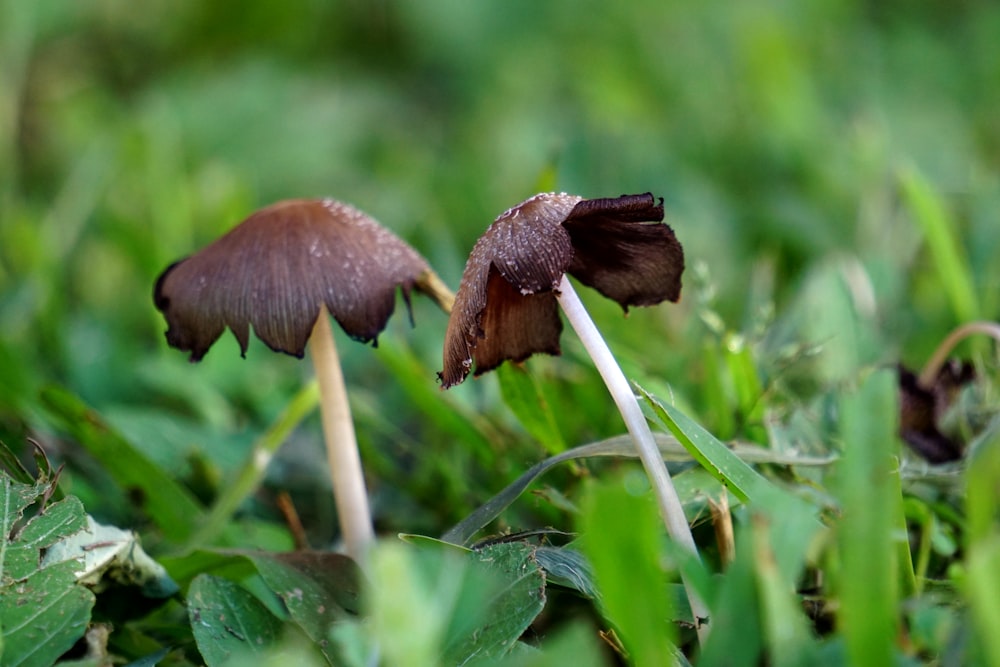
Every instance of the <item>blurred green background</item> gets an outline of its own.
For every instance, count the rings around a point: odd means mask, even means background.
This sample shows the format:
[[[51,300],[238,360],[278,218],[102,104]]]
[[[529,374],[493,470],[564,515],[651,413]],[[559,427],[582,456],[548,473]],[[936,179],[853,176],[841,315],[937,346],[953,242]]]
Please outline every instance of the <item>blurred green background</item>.
[[[665,198],[668,220],[686,248],[688,267],[682,304],[622,312],[589,291],[583,295],[631,377],[688,405],[711,428],[727,422],[706,399],[706,345],[750,342],[765,381],[824,304],[808,289],[810,278],[832,266],[854,276],[885,336],[874,360],[920,365],[943,334],[964,319],[996,317],[1000,296],[1000,5],[993,2],[792,2],[594,1],[258,2],[0,0],[0,439],[17,448],[34,436],[57,458],[71,461],[65,480],[98,516],[128,522],[99,468],[52,427],[38,390],[54,382],[80,395],[159,463],[209,496],[311,372],[310,366],[253,344],[245,361],[228,333],[198,366],[167,346],[151,297],[153,281],[166,264],[203,246],[259,207],[290,197],[333,196],[367,211],[420,250],[454,288],[473,242],[497,214],[544,187],[596,198],[649,190]],[[415,329],[397,315],[374,351],[340,338],[380,529],[439,532],[546,453],[506,409],[492,375],[443,393],[435,385],[446,318],[419,297],[414,303]],[[596,377],[567,331],[563,359],[533,359],[527,364],[553,406],[566,444],[577,444],[622,431]],[[323,472],[317,419],[312,416],[272,466],[268,486],[291,489],[317,540],[330,538],[333,512]],[[962,275],[947,275],[924,243],[920,215],[941,217],[951,234]],[[256,511],[274,513],[265,494]]]

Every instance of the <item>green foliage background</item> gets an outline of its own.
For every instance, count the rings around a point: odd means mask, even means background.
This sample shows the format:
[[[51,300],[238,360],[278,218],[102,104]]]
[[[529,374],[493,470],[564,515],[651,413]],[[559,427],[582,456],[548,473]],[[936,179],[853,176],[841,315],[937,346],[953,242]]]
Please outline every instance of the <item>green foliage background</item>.
[[[167,348],[149,295],[154,278],[169,262],[202,246],[260,206],[285,197],[333,196],[358,205],[415,245],[454,287],[472,243],[494,216],[544,186],[595,197],[650,190],[665,197],[669,220],[687,249],[689,268],[683,305],[636,312],[623,322],[616,307],[585,294],[628,370],[661,380],[698,403],[701,341],[709,334],[694,314],[707,298],[732,329],[749,331],[771,309],[781,313],[809,270],[832,255],[856,256],[871,275],[875,300],[895,353],[918,365],[956,318],[899,188],[902,169],[922,173],[956,223],[981,316],[996,312],[998,300],[1000,109],[1000,10],[991,3],[756,2],[745,5],[663,2],[316,3],[14,2],[2,4],[0,73],[0,425],[7,441],[37,429],[36,390],[51,381],[68,386],[165,461],[180,467],[191,450],[231,468],[249,438],[273,417],[309,369],[255,346],[242,362],[228,334],[199,367]],[[375,351],[350,348],[348,376],[357,391],[362,433],[387,487],[399,482],[397,467],[449,457],[472,467],[474,452],[422,416],[413,396],[391,379],[396,364],[419,363],[432,385],[445,319],[428,304],[418,300],[413,331],[397,316]],[[492,378],[452,390],[445,405],[486,414],[489,434],[515,427],[501,409]],[[476,485],[497,486],[532,456],[491,461],[496,470],[455,472],[476,481],[444,480],[452,502]],[[405,500],[404,519],[383,518],[388,525],[437,522],[449,510],[384,490],[388,507]],[[575,410],[560,423],[570,443],[613,431],[616,423]],[[575,365],[575,343],[566,342],[570,360],[531,362],[536,374],[573,378],[591,373]],[[320,452],[312,445],[285,461],[289,474],[310,474],[297,463]],[[559,388],[575,401],[599,400],[599,390]],[[427,471],[424,492],[443,481]]]
[[[153,2],[5,2],[0,25],[0,427],[9,442],[40,427],[33,408],[38,387],[51,381],[69,386],[165,461],[179,467],[192,450],[231,468],[251,434],[266,425],[309,369],[255,346],[242,362],[228,334],[201,365],[189,368],[182,354],[167,349],[150,297],[152,281],[167,263],[202,246],[260,206],[288,197],[334,195],[366,210],[415,245],[454,287],[474,239],[498,213],[544,186],[595,197],[650,190],[665,197],[669,219],[686,248],[689,264],[683,306],[636,312],[622,322],[615,306],[588,297],[626,367],[662,379],[698,403],[700,323],[694,314],[711,289],[713,306],[736,331],[753,326],[770,307],[780,312],[809,269],[833,254],[857,256],[868,271],[893,351],[918,364],[957,318],[899,189],[902,169],[922,173],[955,220],[981,315],[996,313],[1000,290],[997,166],[1000,161],[1000,10],[992,3],[757,2],[744,5],[686,2],[456,2]],[[376,352],[350,347],[348,379],[358,391],[362,435],[389,487],[401,459],[411,468],[445,455],[473,468],[475,452],[421,415],[412,395],[391,378],[401,356],[437,371],[444,317],[420,300],[413,332],[397,316]],[[504,430],[512,427],[490,377],[452,391],[447,400]],[[561,424],[570,443],[615,429],[614,418],[575,409]],[[490,473],[461,470],[478,483],[449,480],[450,500],[519,470],[533,454],[520,452]],[[386,501],[401,524],[432,522],[444,511],[385,488]],[[535,372],[572,379],[591,373],[575,364],[575,345],[568,341],[569,360],[531,362]],[[319,452],[312,444],[284,462],[290,475]],[[582,405],[600,395],[597,387],[565,389]]]
[[[861,361],[922,363],[939,339],[961,320],[995,317],[1000,303],[1000,39],[1000,6],[993,2],[812,2],[574,1],[258,2],[0,0],[0,439],[18,448],[34,436],[57,458],[70,461],[62,484],[103,521],[129,526],[137,519],[123,490],[115,490],[101,466],[62,436],[38,395],[54,383],[81,397],[159,464],[208,499],[310,373],[308,365],[253,344],[245,362],[228,333],[197,367],[165,345],[163,320],[151,304],[152,281],[168,263],[203,246],[260,206],[291,197],[333,196],[360,207],[416,246],[455,288],[469,249],[494,216],[542,188],[594,197],[651,191],[665,198],[669,222],[686,248],[688,268],[682,305],[634,310],[627,319],[592,292],[583,295],[630,376],[660,395],[670,394],[720,436],[763,440],[760,391],[783,378],[804,403],[817,386],[836,379],[840,358],[813,366],[797,345],[818,342],[836,348],[844,320],[815,278],[831,271],[855,277],[852,292],[880,333],[858,356]],[[398,315],[372,351],[340,338],[380,532],[439,534],[545,454],[550,443],[536,442],[508,410],[492,375],[441,394],[434,385],[446,317],[418,297],[414,330]],[[554,411],[563,442],[574,445],[621,432],[620,422],[575,341],[565,335],[563,358],[527,362]],[[290,489],[316,546],[329,546],[336,533],[314,416],[292,436],[247,515],[273,520],[273,492]],[[542,526],[559,505],[527,502],[508,522]],[[958,262],[943,261],[924,239],[936,229]],[[751,381],[716,387],[720,363],[737,379],[749,363]],[[552,486],[564,489],[574,472],[561,471]],[[258,543],[277,547],[288,541],[271,535]]]

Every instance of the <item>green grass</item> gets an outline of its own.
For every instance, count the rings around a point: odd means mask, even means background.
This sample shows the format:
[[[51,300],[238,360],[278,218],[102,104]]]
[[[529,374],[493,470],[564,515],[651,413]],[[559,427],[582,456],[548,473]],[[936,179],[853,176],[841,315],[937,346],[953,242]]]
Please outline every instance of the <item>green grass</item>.
[[[211,643],[217,627],[197,629],[191,587],[208,610],[224,604],[275,641],[255,652],[261,664],[290,654],[310,664],[364,664],[392,612],[393,657],[411,642],[425,655],[456,655],[476,645],[461,620],[488,625],[518,603],[531,628],[487,636],[513,649],[503,664],[647,664],[668,641],[693,664],[999,664],[996,345],[964,342],[954,354],[976,364],[977,377],[944,420],[972,444],[967,460],[937,469],[923,463],[895,437],[898,407],[890,370],[899,360],[917,370],[953,327],[1000,311],[1000,126],[997,122],[1000,9],[988,2],[947,5],[759,2],[752,7],[644,0],[624,6],[600,2],[275,3],[89,4],[0,0],[0,438],[30,469],[36,441],[61,471],[49,501],[74,495],[96,520],[137,531],[147,551],[165,564],[184,595],[155,603],[133,589],[98,595],[97,617],[113,624],[107,650],[127,662],[158,655],[162,665],[218,664],[228,645]],[[392,610],[381,587],[335,620],[293,611],[267,565],[228,550],[288,551],[295,535],[277,500],[287,493],[311,547],[325,555],[337,547],[338,534],[312,395],[300,393],[312,370],[253,341],[245,361],[228,332],[197,366],[166,345],[151,286],[164,266],[211,241],[257,208],[288,197],[333,196],[363,209],[416,247],[454,288],[474,241],[495,216],[543,186],[594,198],[649,190],[660,196],[688,261],[681,304],[622,310],[589,289],[580,293],[630,379],[649,394],[650,419],[672,443],[667,458],[701,553],[701,565],[680,559],[641,507],[633,523],[613,521],[649,499],[637,462],[624,456],[568,455],[516,493],[500,493],[543,459],[621,434],[621,420],[579,343],[565,331],[562,358],[538,357],[443,392],[436,386],[446,317],[418,294],[411,328],[400,303],[376,350],[363,349],[338,332],[378,533],[390,542],[375,573],[396,569],[409,597]],[[489,565],[482,552],[394,542],[397,533],[439,537],[491,500],[491,521],[468,542],[509,532],[557,530],[518,540]],[[698,649],[679,583],[682,569],[714,611],[706,644]],[[735,560],[723,564],[707,505],[725,492],[732,506]],[[350,588],[301,566],[294,575],[319,597]],[[544,572],[544,612],[527,601]],[[53,593],[84,597],[80,584],[62,580]],[[613,567],[634,551],[636,567]]]

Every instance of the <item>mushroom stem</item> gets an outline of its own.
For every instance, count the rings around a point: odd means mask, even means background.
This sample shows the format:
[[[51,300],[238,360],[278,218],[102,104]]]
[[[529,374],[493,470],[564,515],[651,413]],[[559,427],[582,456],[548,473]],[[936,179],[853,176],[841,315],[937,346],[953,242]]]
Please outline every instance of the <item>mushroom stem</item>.
[[[625,376],[571,284],[567,276],[563,274],[558,289],[557,298],[568,320],[596,366],[622,416],[628,431],[633,440],[656,496],[660,512],[668,532],[674,541],[695,557],[700,558],[680,501],[661,455],[634,393]],[[692,611],[696,619],[707,619],[709,615],[707,609],[686,577],[682,576]],[[698,625],[699,638],[704,641],[707,625]]]
[[[974,321],[963,324],[952,331],[939,345],[932,355],[931,359],[925,365],[918,378],[918,386],[928,390],[933,387],[935,380],[953,348],[964,339],[973,334],[978,333],[988,335],[1000,343],[1000,323],[988,321]]]
[[[416,289],[424,293],[436,303],[446,313],[451,313],[455,300],[455,295],[450,289],[433,270],[428,269],[417,276],[414,284]]]
[[[309,345],[320,392],[320,410],[331,480],[342,534],[348,555],[360,562],[375,538],[358,447],[342,372],[326,307],[322,305],[309,340]]]

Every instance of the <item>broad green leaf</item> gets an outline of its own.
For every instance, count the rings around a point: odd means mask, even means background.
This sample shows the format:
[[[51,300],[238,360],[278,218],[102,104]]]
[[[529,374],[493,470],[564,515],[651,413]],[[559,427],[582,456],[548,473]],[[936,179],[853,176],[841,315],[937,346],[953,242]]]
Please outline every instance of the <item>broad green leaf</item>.
[[[140,489],[145,504],[144,509],[169,540],[183,542],[203,517],[202,507],[193,495],[106,424],[102,418],[71,393],[54,387],[43,390],[42,401],[58,424],[94,456],[123,489]]]
[[[676,633],[667,585],[669,573],[664,570],[663,542],[660,537],[662,529],[655,506],[646,499],[631,495],[620,482],[590,485],[584,498],[580,529],[580,544],[592,567],[599,594],[599,603],[605,617],[614,624],[630,656],[630,663],[637,665],[669,665],[676,652]]]
[[[209,667],[214,667],[225,664],[232,659],[242,661],[265,655],[275,644],[282,632],[282,622],[272,614],[255,596],[234,581],[203,573],[194,579],[188,593],[188,614],[195,640],[204,660]]]
[[[43,493],[37,486],[18,483],[5,475],[0,475],[0,505],[3,509],[0,519],[0,537],[4,539],[3,549],[0,553],[0,583],[6,580],[25,576],[30,572],[31,558],[30,551],[23,546],[19,552],[10,542],[15,525],[21,520],[24,510],[28,507]]]
[[[3,633],[3,649],[2,664],[6,667],[48,667],[73,646],[84,634],[90,621],[95,599],[91,590],[76,584],[75,569],[80,565],[72,560],[41,569],[23,579],[0,588],[0,627]]]
[[[86,525],[85,513],[79,500],[72,496],[42,507],[41,503],[55,490],[51,482],[29,485],[16,482],[4,474],[0,474],[0,537],[3,541],[0,551],[0,585],[6,585],[12,580],[20,579],[38,570],[41,553],[57,542],[83,529]],[[19,525],[24,517],[25,510],[33,506],[36,511],[23,526]]]
[[[333,624],[360,612],[360,574],[355,562],[343,555],[327,552],[291,552],[283,554],[256,553],[246,555],[254,564],[266,584],[283,602],[292,621],[296,623],[312,641],[326,653],[326,642]]]
[[[13,524],[21,518],[24,507],[19,508],[11,516],[9,508],[5,514],[3,524],[5,544],[0,554],[0,583],[25,577],[39,569],[40,552],[50,547],[60,540],[84,528],[86,521],[82,505],[78,499],[72,496],[45,507],[44,513],[40,512],[19,530],[12,530]],[[17,494],[6,493],[10,480],[4,476],[0,496],[0,502],[9,500]],[[0,507],[11,507],[5,504]]]
[[[276,619],[289,622],[300,629],[304,637],[330,660],[337,661],[328,652],[327,644],[333,626],[357,615],[360,605],[360,573],[355,563],[345,556],[330,552],[307,552],[271,553],[259,551],[227,550],[200,550],[184,556],[162,559],[170,572],[182,582],[196,573],[211,574],[217,578],[235,583]]]
[[[442,549],[439,545],[423,548],[392,542],[378,544],[371,556],[368,573],[371,579],[366,605],[373,639],[381,649],[385,664],[401,667],[418,667],[435,664],[478,664],[495,660],[507,654],[542,609],[545,601],[544,575],[534,559],[534,548],[524,543],[508,543],[492,545],[473,552]]]
[[[557,454],[565,450],[566,446],[551,410],[538,384],[530,373],[522,367],[515,364],[503,364],[496,371],[504,401],[518,419],[525,430],[551,454]]]
[[[535,559],[539,566],[545,571],[547,583],[559,585],[574,589],[589,598],[596,598],[598,594],[594,585],[592,569],[582,553],[571,547],[557,547],[539,546],[535,551]]]
[[[485,547],[471,555],[474,563],[473,571],[480,569],[493,582],[489,595],[482,599],[479,614],[455,616],[445,645],[444,660],[446,664],[478,664],[506,654],[543,609],[546,599],[544,574],[535,559],[534,548],[524,543],[504,543]]]
[[[0,475],[0,612],[0,628],[2,632],[3,664],[29,667],[50,665],[83,635],[90,620],[94,597],[89,590],[77,584],[76,571],[81,567],[81,558],[76,558],[54,564],[43,564],[42,553],[86,526],[85,512],[78,499],[72,496],[46,506],[42,505],[54,490],[52,480],[31,485],[16,482],[4,474]],[[25,520],[25,513],[30,507],[35,513]]]
[[[606,664],[601,657],[602,651],[593,629],[580,622],[575,622],[551,638],[544,638],[539,650],[529,650],[517,651],[500,663],[505,667],[565,667],[569,664],[573,667],[600,667]]]

